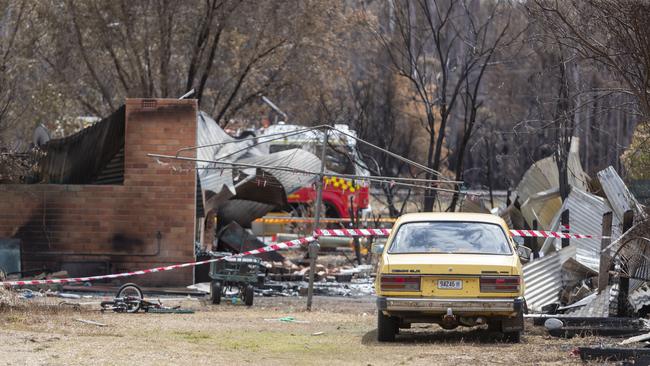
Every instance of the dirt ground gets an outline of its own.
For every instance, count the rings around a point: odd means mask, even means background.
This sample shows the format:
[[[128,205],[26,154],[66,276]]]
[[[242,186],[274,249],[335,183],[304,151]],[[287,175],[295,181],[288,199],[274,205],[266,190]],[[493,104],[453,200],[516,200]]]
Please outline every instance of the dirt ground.
[[[305,312],[305,298],[257,298],[253,308],[232,304],[210,305],[201,300],[164,300],[165,305],[179,305],[196,310],[195,314],[133,314],[99,313],[97,305],[86,305],[80,310],[57,306],[50,309],[3,310],[0,314],[0,365],[63,365],[78,364],[111,365],[127,364],[152,365],[170,364],[177,365],[207,364],[220,365],[258,364],[273,365],[387,365],[525,364],[546,365],[581,364],[580,358],[569,354],[576,346],[597,343],[598,339],[586,338],[567,340],[549,337],[541,328],[527,324],[527,332],[521,345],[501,342],[499,335],[482,329],[444,331],[436,326],[414,325],[414,329],[404,330],[393,344],[379,344],[376,340],[376,314],[372,297],[357,299],[315,297],[313,312]],[[80,322],[75,319],[91,320],[107,325],[102,327]],[[295,322],[278,321],[283,317],[294,317]]]

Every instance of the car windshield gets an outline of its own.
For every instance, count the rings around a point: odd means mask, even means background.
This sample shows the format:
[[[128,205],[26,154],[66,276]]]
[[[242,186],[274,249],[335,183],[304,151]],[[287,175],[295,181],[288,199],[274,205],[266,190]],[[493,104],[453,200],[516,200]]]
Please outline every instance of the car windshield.
[[[405,223],[400,226],[392,242],[389,253],[460,253],[483,254],[499,254],[504,255],[512,253],[508,240],[502,228],[496,224],[473,222],[415,222]]]

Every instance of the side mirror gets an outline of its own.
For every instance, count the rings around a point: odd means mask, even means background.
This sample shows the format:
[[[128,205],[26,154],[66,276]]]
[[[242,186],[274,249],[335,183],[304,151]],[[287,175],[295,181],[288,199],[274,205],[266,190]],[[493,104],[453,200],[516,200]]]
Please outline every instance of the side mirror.
[[[374,254],[382,254],[385,246],[385,244],[380,244],[377,243],[373,244],[371,252]]]
[[[525,242],[525,238],[520,236],[515,236],[514,235],[513,240],[517,246],[523,246]]]
[[[517,253],[520,258],[521,261],[525,263],[530,261],[532,253],[531,249],[520,244],[517,248]]]

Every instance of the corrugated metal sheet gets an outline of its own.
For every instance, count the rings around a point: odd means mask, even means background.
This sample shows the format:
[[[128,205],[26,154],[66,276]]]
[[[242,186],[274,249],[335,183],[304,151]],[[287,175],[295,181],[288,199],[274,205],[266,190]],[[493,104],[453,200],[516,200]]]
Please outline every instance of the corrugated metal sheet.
[[[314,182],[317,176],[273,169],[240,168],[236,170],[228,168],[220,169],[213,162],[197,162],[197,166],[205,210],[217,210],[220,218],[226,222],[235,221],[246,227],[253,220],[262,216],[271,210],[286,203],[286,195]],[[197,149],[198,160],[232,162],[273,167],[280,167],[305,171],[317,172],[320,167],[320,159],[308,151],[300,149],[285,150],[269,154],[254,146],[252,140],[238,141],[223,131],[213,119],[201,112],[197,119],[197,142],[199,146],[206,146]]]
[[[261,155],[261,152],[252,147],[252,141],[235,142],[235,139],[223,131],[215,121],[203,112],[200,112],[197,119],[197,142],[198,146],[206,146],[197,149],[197,159],[212,161],[219,157],[229,156],[228,161],[234,161],[239,158],[252,155]],[[197,162],[197,167],[201,184],[203,190],[217,193],[221,192],[224,187],[234,195],[235,191],[232,174],[232,170],[228,169],[218,170],[204,168],[213,168],[216,164],[205,162]],[[229,144],[214,146],[223,143]]]
[[[563,287],[566,279],[563,275],[562,270],[562,266],[566,261],[575,256],[575,247],[569,246],[559,251],[538,259],[531,261],[523,266],[523,272],[525,287],[525,296],[527,304],[530,310],[537,312],[541,311],[542,306],[558,301],[560,291]]]
[[[125,141],[125,107],[122,106],[108,117],[72,135],[59,139],[51,140],[42,147],[46,154],[40,161],[40,166],[43,183],[58,184],[98,184],[96,180],[98,176],[103,179],[102,172],[124,147]],[[121,163],[122,167],[109,167],[110,173],[108,175],[110,183],[123,181],[123,156],[117,164]]]
[[[250,223],[256,219],[262,217],[276,206],[263,203],[238,199],[231,199],[220,204],[217,213],[219,219],[229,223],[232,222],[236,222],[242,224]]]
[[[100,172],[94,182],[96,184],[119,184],[123,183],[124,179],[124,146],[119,151],[106,165]]]
[[[517,188],[517,193],[518,199],[521,204],[521,210],[524,217],[529,224],[532,225],[533,220],[537,220],[542,229],[546,229],[552,218],[551,214],[557,211],[551,210],[550,214],[543,214],[540,207],[534,207],[528,206],[533,202],[532,198],[539,192],[546,191],[557,185],[558,179],[557,167],[553,157],[548,157],[534,163],[525,173]],[[555,206],[561,205],[561,199],[556,197],[548,200],[540,201],[544,204],[551,204]]]
[[[641,286],[629,294],[628,299],[633,308],[637,311],[641,309],[644,306],[650,303],[650,288],[646,283]]]
[[[607,286],[605,290],[595,296],[589,303],[584,306],[578,307],[574,309],[568,310],[564,313],[567,315],[577,317],[608,317],[609,315],[610,303],[613,296],[611,292],[611,286]]]
[[[573,188],[562,207],[556,214],[551,224],[550,230],[557,231],[559,228],[561,212],[569,208],[570,218],[569,222],[572,232],[580,234],[595,235],[596,237],[588,239],[575,239],[571,240],[571,246],[576,246],[576,260],[580,263],[596,271],[599,270],[600,251],[601,241],[599,237],[602,232],[602,215],[612,210],[605,199],[579,189]],[[561,248],[561,240],[554,238],[547,238],[542,247],[541,252],[547,254],[552,252]],[[613,217],[612,238],[614,239],[620,236],[620,222],[617,217]]]
[[[626,243],[624,247],[620,249],[619,255],[617,259],[625,269],[625,273],[634,278],[630,280],[630,285],[629,289],[630,293],[642,286],[646,281],[650,281],[650,261],[647,259],[650,258],[650,241],[646,239],[642,238],[627,240],[631,235],[626,235],[626,238],[621,238],[620,243]],[[613,250],[618,250],[619,246],[615,244]]]
[[[529,198],[524,205],[522,205],[520,213],[524,220],[532,226],[534,222],[528,220],[538,220],[538,229],[548,229],[554,215],[561,208],[562,202],[560,197],[558,188],[554,187],[546,191],[539,192]],[[534,238],[535,242],[541,242],[541,240]],[[525,227],[522,222],[519,227]]]
[[[240,159],[238,162],[250,164],[269,166],[279,166],[292,168],[305,171],[318,172],[321,164],[320,159],[308,151],[300,149],[290,149],[271,154]],[[268,169],[267,172],[271,174],[281,183],[284,188],[286,193],[289,194],[315,181],[316,175],[297,174],[292,172]]]
[[[622,221],[624,213],[629,210],[633,210],[636,217],[637,215],[646,216],[637,200],[631,193],[623,181],[612,166],[611,166],[597,173],[597,176],[605,194],[614,212],[620,221]]]
[[[559,184],[559,173],[554,156],[550,156],[534,163],[524,175],[517,188],[517,193],[522,213],[529,224],[532,224],[533,220],[537,220],[541,229],[549,229],[553,216],[557,211],[562,203],[560,198],[555,196],[544,197],[545,199],[535,199],[538,193],[552,191],[558,188]],[[568,181],[571,186],[582,190],[587,190],[589,178],[584,172],[580,163],[578,151],[579,143],[579,139],[574,137],[572,143],[568,161],[569,173]]]

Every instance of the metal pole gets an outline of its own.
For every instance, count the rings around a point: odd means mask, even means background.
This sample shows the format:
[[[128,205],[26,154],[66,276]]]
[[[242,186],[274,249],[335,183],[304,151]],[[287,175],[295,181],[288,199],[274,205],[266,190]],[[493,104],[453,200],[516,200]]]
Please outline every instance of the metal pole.
[[[570,231],[570,212],[568,208],[561,213],[561,232],[564,233],[569,233]],[[568,238],[565,238],[561,239],[561,244],[562,248],[566,247],[570,245],[570,239]]]
[[[329,131],[325,128],[324,133],[320,160],[321,158],[320,172],[317,179],[317,194],[314,229],[319,229],[321,211],[323,190],[323,184],[325,164],[328,135]],[[313,291],[315,274],[316,260],[320,246],[317,239],[316,241],[310,243],[308,248],[310,264],[308,292],[307,305],[307,311],[311,311],[312,305]]]

